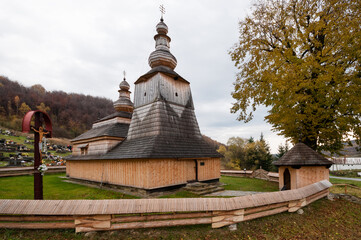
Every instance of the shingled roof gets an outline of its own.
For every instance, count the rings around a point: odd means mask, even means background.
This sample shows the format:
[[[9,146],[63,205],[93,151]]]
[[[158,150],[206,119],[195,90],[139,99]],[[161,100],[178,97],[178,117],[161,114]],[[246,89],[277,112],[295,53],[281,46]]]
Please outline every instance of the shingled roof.
[[[297,143],[294,147],[283,156],[277,161],[276,160],[273,164],[277,166],[306,166],[304,165],[313,166],[331,166],[333,163],[303,143]]]
[[[117,123],[113,124],[110,124],[90,129],[90,130],[71,140],[73,142],[81,140],[90,139],[90,138],[106,136],[117,137],[125,138],[127,135],[129,127],[129,124],[121,123]]]
[[[150,159],[179,158],[183,159],[188,158],[216,158],[223,157],[202,139],[195,138],[175,137],[166,137],[157,135],[159,136],[151,136],[140,138],[123,141],[107,153],[103,155],[72,156],[71,160],[86,160],[93,159],[91,160],[106,159]]]
[[[119,117],[131,119],[132,117],[132,113],[128,112],[124,112],[123,111],[119,112],[116,112],[103,118],[96,121],[93,123],[96,123],[111,119],[117,117]]]

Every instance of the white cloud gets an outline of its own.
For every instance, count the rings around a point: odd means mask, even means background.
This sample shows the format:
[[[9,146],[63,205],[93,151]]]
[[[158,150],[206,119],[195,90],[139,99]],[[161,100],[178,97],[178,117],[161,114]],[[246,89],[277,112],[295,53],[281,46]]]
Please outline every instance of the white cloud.
[[[148,56],[154,49],[155,27],[160,18],[159,5],[163,4],[166,8],[165,21],[169,28],[169,35],[172,39],[171,44],[171,51],[179,61],[176,71],[190,82],[199,124],[202,132],[221,142],[226,142],[230,136],[253,137],[258,138],[261,132],[271,144],[273,153],[277,148],[274,144],[283,140],[270,131],[271,126],[263,122],[264,109],[257,113],[254,121],[246,124],[236,121],[236,115],[230,114],[229,110],[233,101],[230,95],[237,70],[227,53],[238,39],[238,21],[243,18],[249,9],[251,0],[245,1],[234,0],[220,1],[216,0],[182,1],[171,0],[157,1],[142,0],[132,1],[106,0],[101,1],[93,0],[34,0],[30,1],[10,0],[1,0],[0,5],[0,73],[27,86],[40,83],[48,90],[57,90],[87,94],[105,97],[115,100],[118,96],[118,85],[122,78],[123,69],[127,71],[127,80],[132,84],[140,76],[150,70],[148,63]],[[131,86],[131,92],[135,87]]]

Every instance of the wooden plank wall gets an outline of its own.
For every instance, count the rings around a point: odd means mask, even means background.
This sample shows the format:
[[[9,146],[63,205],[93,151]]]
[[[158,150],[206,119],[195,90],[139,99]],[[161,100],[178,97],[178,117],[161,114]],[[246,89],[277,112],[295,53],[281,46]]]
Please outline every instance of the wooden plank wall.
[[[103,154],[107,152],[121,141],[120,139],[108,139],[104,140],[98,140],[86,142],[86,143],[90,144],[88,146],[87,155],[96,155]],[[74,144],[73,146],[72,155],[76,156],[81,155],[81,151],[79,147],[79,145],[84,145],[84,143],[79,143],[81,144]]]
[[[170,186],[174,185],[185,184],[189,181],[195,180],[196,176],[195,167],[195,160],[159,159],[149,159],[145,160],[87,160],[86,162],[79,160],[68,161],[67,174],[69,177],[103,183],[107,183],[147,189],[151,189]],[[211,159],[198,160],[198,180],[201,181],[219,178],[220,176],[220,161],[216,158]],[[200,166],[200,162],[204,162],[204,166]]]
[[[207,180],[220,178],[220,159],[218,158],[213,158],[209,159],[203,160],[198,160],[198,179],[199,181],[203,181]],[[200,165],[203,161],[204,165]]]
[[[77,232],[102,231],[124,229],[146,228],[200,224],[211,224],[213,229],[257,218],[271,215],[287,211],[293,212],[315,201],[328,195],[331,183],[325,180],[299,189],[280,192],[273,192],[230,198],[205,198],[171,199],[131,199],[107,200],[0,200],[0,228],[50,229],[63,228],[75,228]]]
[[[279,189],[282,189],[284,183],[283,174],[287,167],[289,171],[291,176],[291,189],[295,189],[300,188],[319,181],[325,180],[329,180],[329,169],[324,166],[303,166],[299,169],[295,169],[289,166],[280,166],[279,169]]]

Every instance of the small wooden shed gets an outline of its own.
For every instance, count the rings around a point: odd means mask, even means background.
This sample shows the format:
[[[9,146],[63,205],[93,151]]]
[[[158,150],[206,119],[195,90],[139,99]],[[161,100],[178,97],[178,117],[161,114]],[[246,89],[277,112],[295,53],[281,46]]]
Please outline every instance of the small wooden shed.
[[[297,189],[322,180],[329,180],[329,168],[333,163],[303,143],[297,143],[295,146],[277,161],[273,164],[279,167],[279,190],[286,190]]]

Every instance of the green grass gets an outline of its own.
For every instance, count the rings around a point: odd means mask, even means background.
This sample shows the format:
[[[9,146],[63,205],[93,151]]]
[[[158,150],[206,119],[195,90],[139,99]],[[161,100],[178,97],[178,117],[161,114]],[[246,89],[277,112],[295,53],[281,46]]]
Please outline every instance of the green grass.
[[[330,178],[330,182],[333,184],[348,184],[356,186],[360,188],[361,188],[361,181],[346,180],[340,179]]]
[[[6,161],[0,161],[0,167],[3,167],[8,165],[8,162]]]
[[[92,188],[81,185],[63,182],[61,177],[66,175],[64,174],[45,174],[43,178],[43,191],[44,199],[115,199],[132,198],[136,198],[136,197],[112,191],[95,188]],[[6,177],[0,178],[0,198],[5,199],[33,199],[33,186],[34,188],[33,181],[34,181],[33,176],[20,176],[18,177]]]
[[[252,178],[236,177],[226,176],[222,176],[220,180],[220,182],[227,184],[223,187],[227,190],[233,190],[250,191],[263,192],[267,192],[278,191],[278,183],[276,182],[272,182],[259,179]]]

